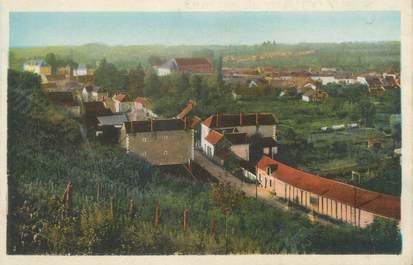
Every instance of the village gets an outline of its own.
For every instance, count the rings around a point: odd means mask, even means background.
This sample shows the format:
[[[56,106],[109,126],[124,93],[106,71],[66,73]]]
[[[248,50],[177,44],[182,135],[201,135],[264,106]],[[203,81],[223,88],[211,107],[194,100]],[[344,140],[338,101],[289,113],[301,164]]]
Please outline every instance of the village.
[[[43,59],[29,60],[24,64],[23,70],[41,75],[42,87],[48,99],[65,110],[70,115],[78,120],[87,132],[85,138],[99,139],[105,143],[119,145],[129,154],[148,161],[153,166],[165,168],[177,168],[194,179],[200,178],[233,184],[250,196],[260,198],[287,210],[291,208],[299,209],[313,221],[318,221],[337,223],[347,223],[357,227],[367,227],[377,217],[400,221],[400,198],[395,196],[372,191],[311,173],[288,165],[277,160],[278,148],[283,148],[278,139],[278,123],[277,113],[266,112],[212,113],[208,116],[200,117],[194,114],[197,107],[197,100],[189,99],[183,109],[176,109],[176,115],[167,117],[157,113],[150,98],[142,96],[133,97],[122,91],[111,94],[106,90],[95,84],[95,68],[82,63],[75,67],[67,66],[54,69]],[[306,70],[282,70],[272,67],[242,68],[231,68],[223,67],[221,71],[223,83],[231,85],[234,89],[230,92],[235,100],[256,95],[270,86],[278,88],[278,98],[291,97],[309,104],[323,104],[329,96],[325,86],[332,84],[351,85],[358,84],[367,87],[368,93],[380,96],[387,90],[400,90],[400,75],[394,71],[353,73],[339,71],[335,68],[322,68],[318,71]],[[160,79],[179,71],[194,75],[212,75],[215,71],[213,63],[207,58],[173,58],[151,68]],[[319,127],[320,133],[327,133],[333,131],[354,130],[362,126],[357,121],[346,124],[337,124]],[[369,148],[379,148],[382,142],[375,139],[369,139]],[[400,156],[400,147],[395,146],[394,153]]]

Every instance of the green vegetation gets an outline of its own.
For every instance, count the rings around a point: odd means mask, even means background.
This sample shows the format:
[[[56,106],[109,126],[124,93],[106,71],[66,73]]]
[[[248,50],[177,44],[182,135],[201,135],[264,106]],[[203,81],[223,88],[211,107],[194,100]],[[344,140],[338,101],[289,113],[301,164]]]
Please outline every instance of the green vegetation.
[[[165,61],[170,58],[177,57],[202,56],[213,58],[219,58],[219,56],[235,56],[246,57],[254,55],[260,55],[265,59],[258,59],[239,61],[224,61],[223,66],[240,67],[273,66],[283,69],[304,68],[318,69],[322,67],[337,67],[343,70],[356,72],[369,70],[384,71],[391,69],[400,71],[400,42],[388,42],[366,43],[341,43],[337,44],[329,43],[280,44],[276,43],[272,44],[265,43],[261,45],[239,46],[234,45],[228,46],[197,46],[193,45],[177,46],[148,45],[136,46],[109,46],[101,44],[91,44],[79,46],[59,46],[28,48],[11,48],[10,65],[12,69],[20,70],[25,60],[37,57],[43,58],[49,53],[53,53],[58,57],[70,59],[80,63],[94,65],[104,57],[109,61],[113,63],[120,69],[134,69],[140,61],[145,68]]]
[[[82,141],[79,131],[79,124],[47,101],[41,91],[39,77],[33,74],[16,72],[11,70],[9,74],[8,98],[8,197],[7,254],[118,254],[122,255],[157,254],[294,253],[353,253],[401,253],[401,235],[395,222],[378,219],[366,229],[360,229],[345,225],[337,226],[328,226],[312,223],[301,215],[280,210],[237,192],[225,185],[214,186],[204,183],[193,182],[177,175],[169,175],[152,168],[145,162],[129,156],[115,146],[103,146],[98,143]],[[189,228],[184,232],[182,228],[183,212],[185,208],[189,209]],[[160,201],[160,226],[154,226],[155,204]]]

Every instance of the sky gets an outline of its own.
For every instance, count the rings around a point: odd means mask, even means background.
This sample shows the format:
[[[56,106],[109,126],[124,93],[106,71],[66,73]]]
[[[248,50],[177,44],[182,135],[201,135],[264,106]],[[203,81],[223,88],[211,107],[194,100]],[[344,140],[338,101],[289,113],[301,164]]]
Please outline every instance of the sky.
[[[268,40],[281,43],[320,42],[354,42],[363,41],[368,42],[393,40],[400,41],[400,11],[383,11],[355,12],[350,12],[129,12],[61,12],[16,12],[10,13],[10,47],[32,47],[62,45],[80,45],[90,43],[99,43],[111,45],[142,45],[153,44],[176,45],[205,45],[216,44],[221,45],[258,44]]]

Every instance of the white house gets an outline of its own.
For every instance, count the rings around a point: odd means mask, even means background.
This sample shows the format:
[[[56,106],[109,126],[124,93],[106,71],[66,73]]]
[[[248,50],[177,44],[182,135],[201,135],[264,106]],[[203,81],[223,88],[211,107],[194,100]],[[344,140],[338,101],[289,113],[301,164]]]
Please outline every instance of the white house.
[[[311,79],[315,81],[319,81],[323,84],[321,85],[326,85],[330,83],[336,83],[338,82],[335,77],[334,75],[323,75],[317,74],[319,75],[315,75],[311,76]]]
[[[84,102],[98,101],[99,97],[99,92],[100,88],[99,86],[91,85],[85,85],[82,91],[82,98]]]
[[[87,67],[86,64],[79,64],[79,65],[75,70],[74,68],[73,75],[76,76],[83,76],[88,75]]]

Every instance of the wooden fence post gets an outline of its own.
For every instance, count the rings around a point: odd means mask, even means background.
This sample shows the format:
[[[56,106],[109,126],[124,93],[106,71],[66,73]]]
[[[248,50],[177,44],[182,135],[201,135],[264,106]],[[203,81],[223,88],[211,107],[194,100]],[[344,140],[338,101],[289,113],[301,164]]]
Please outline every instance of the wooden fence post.
[[[135,213],[136,208],[135,203],[133,199],[130,199],[128,202],[128,213],[129,217],[133,217]]]
[[[156,202],[155,211],[155,217],[154,224],[157,228],[159,226],[160,222],[160,202],[158,201]]]
[[[73,190],[71,181],[69,181],[65,189],[63,199],[63,203],[66,214],[68,214],[71,212],[73,204]]]
[[[185,208],[187,209],[184,209],[183,216],[183,228],[184,232],[186,231],[189,225],[189,209]]]
[[[217,221],[215,217],[216,216],[212,216],[211,227],[211,234],[214,239],[216,238],[217,225]]]
[[[111,197],[110,208],[112,220],[115,220],[116,218],[116,205],[115,196],[113,196]]]

